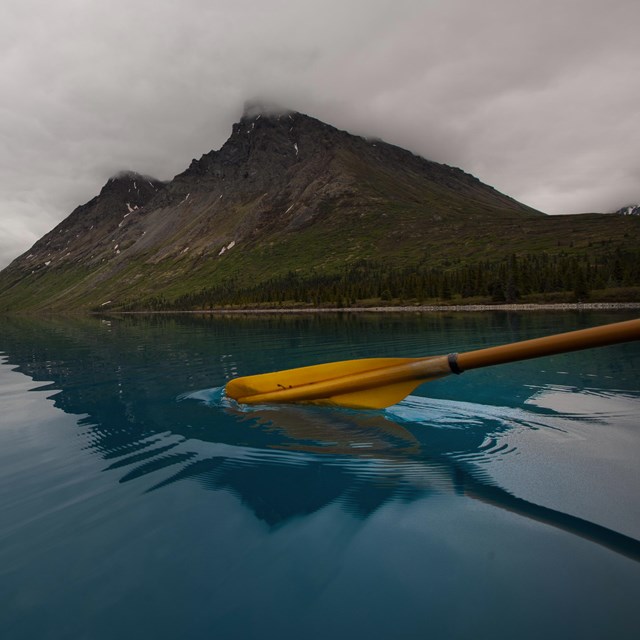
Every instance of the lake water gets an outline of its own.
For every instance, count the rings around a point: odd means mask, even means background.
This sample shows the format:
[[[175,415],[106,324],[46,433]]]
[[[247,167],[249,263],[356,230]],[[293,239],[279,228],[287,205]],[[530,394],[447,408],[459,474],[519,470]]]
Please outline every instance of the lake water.
[[[429,355],[466,350],[628,319],[630,312],[392,315],[175,316],[0,320],[0,637],[4,639],[276,639],[532,638],[640,638],[640,342],[473,371],[421,386],[402,403],[383,411],[364,412],[305,406],[238,407],[220,392],[230,377],[356,357]]]

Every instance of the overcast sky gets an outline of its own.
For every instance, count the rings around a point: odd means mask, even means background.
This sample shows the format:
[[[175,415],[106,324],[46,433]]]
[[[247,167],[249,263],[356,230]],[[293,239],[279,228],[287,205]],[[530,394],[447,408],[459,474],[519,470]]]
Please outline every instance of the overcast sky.
[[[167,179],[184,170],[192,159],[223,145],[246,100],[260,96],[355,133],[379,137],[431,159],[458,166],[520,201],[551,214],[612,210],[640,200],[640,0],[55,0],[2,0],[0,7],[0,268],[19,255],[75,208],[97,194],[108,178],[123,168]]]

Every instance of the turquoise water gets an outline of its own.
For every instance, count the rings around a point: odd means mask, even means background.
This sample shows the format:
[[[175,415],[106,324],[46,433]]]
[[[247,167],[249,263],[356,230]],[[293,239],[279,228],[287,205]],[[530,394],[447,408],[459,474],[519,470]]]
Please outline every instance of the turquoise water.
[[[474,371],[421,386],[403,402],[385,411],[367,412],[300,406],[241,407],[223,397],[222,386],[230,377],[354,357],[427,355],[465,350],[627,319],[630,313],[573,313],[555,314],[517,313],[231,317],[162,316],[39,320],[2,318],[0,330],[0,633],[1,639],[350,638],[640,638],[640,342]]]

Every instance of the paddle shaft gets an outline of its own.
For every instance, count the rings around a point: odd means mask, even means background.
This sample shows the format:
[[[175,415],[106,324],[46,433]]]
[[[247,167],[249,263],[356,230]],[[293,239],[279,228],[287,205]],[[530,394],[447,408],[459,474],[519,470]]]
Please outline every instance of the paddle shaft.
[[[633,340],[640,339],[640,319],[627,321],[591,328],[494,347],[457,354],[457,366],[460,372],[482,367],[506,363],[579,350],[589,348],[614,344]]]

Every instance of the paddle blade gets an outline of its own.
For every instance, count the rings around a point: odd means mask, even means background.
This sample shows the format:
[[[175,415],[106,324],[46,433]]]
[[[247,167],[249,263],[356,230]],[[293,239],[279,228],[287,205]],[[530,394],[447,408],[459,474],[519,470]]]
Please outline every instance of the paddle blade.
[[[416,388],[421,384],[434,378],[426,379],[415,379],[399,383],[391,384],[379,387],[365,389],[361,391],[337,395],[322,399],[309,401],[308,404],[328,406],[335,406],[356,409],[383,409],[398,403],[410,394]]]
[[[377,358],[353,360],[329,363],[234,379],[227,384],[225,389],[227,396],[245,404],[272,403],[300,403],[342,406],[351,408],[380,409],[399,402],[422,382],[449,374],[450,370],[446,356],[431,358]]]

